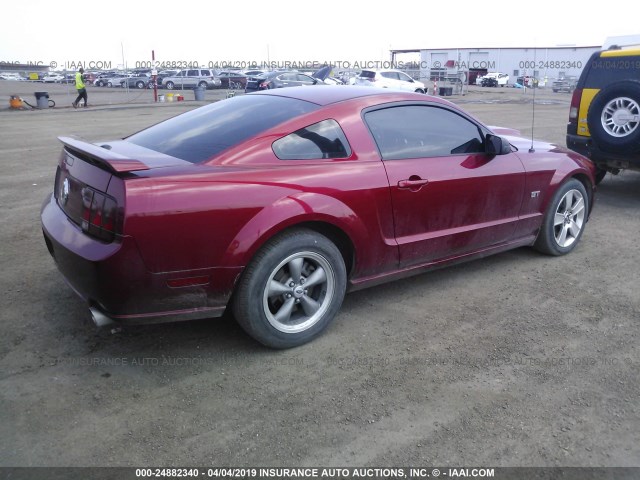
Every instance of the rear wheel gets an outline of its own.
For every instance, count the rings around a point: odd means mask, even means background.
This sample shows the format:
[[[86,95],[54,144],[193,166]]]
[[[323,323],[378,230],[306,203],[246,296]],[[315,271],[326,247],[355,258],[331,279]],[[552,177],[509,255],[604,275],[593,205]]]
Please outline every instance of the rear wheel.
[[[145,87],[145,83],[143,81],[140,81],[136,82],[136,87],[139,89],[144,89]]]
[[[208,85],[207,82],[203,81],[202,81],[197,85],[200,87],[202,87],[206,89]]]
[[[626,153],[632,153],[640,150],[640,82],[632,81],[626,81],[611,85],[597,94],[589,109],[587,119],[590,132],[594,140],[600,147],[613,152]]]
[[[302,229],[286,232],[275,237],[264,245],[244,271],[233,300],[233,311],[238,322],[247,333],[264,345],[275,348],[290,348],[309,342],[323,331],[333,319],[339,310],[346,290],[346,271],[344,261],[338,248],[326,237],[310,230]]]
[[[581,237],[588,218],[588,208],[589,204],[588,195],[584,186],[581,182],[575,179],[570,179],[559,187],[548,206],[543,222],[534,246],[538,250],[544,253],[557,256],[567,254],[575,248]]]

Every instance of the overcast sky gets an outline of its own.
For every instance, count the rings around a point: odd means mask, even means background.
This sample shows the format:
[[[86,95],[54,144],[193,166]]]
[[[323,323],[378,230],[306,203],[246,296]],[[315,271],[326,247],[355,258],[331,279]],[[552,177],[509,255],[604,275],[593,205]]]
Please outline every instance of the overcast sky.
[[[640,34],[640,3],[636,0],[597,3],[565,2],[561,0],[503,1],[436,1],[416,0],[352,2],[345,0],[317,0],[311,1],[265,0],[167,2],[168,7],[161,1],[90,2],[23,0],[3,6],[4,19],[0,32],[0,61],[38,62],[62,64],[77,61],[110,62],[114,68],[124,59],[128,67],[135,67],[137,62],[150,61],[152,48],[158,61],[198,62],[202,65],[223,61],[244,62],[313,60],[324,61],[348,61],[389,60],[389,49],[464,47],[541,47],[572,44],[583,46],[602,45],[606,36]]]

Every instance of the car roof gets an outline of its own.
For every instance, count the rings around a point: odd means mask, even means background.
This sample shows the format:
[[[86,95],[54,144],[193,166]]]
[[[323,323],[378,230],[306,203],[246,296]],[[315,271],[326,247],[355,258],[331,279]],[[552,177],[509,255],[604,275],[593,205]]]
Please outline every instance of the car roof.
[[[365,86],[324,85],[316,87],[295,87],[251,93],[248,95],[269,95],[285,97],[297,99],[317,104],[322,106],[361,97],[370,96],[396,96],[398,101],[407,100],[411,100],[419,96],[425,99],[424,94],[404,92],[387,89],[381,89]]]

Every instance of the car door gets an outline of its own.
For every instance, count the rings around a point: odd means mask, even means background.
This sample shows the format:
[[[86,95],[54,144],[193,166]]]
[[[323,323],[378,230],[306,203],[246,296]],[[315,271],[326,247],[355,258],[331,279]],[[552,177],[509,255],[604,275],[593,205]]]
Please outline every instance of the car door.
[[[303,74],[296,74],[296,79],[297,85],[308,86],[314,85],[319,82],[314,78],[310,76]]]
[[[182,80],[184,87],[192,87],[196,85],[198,80],[199,75],[199,71],[195,69],[189,69],[191,70],[187,70],[185,75]]]
[[[414,84],[416,82],[409,75],[403,72],[397,72],[398,78],[401,85],[401,89],[409,91],[414,91],[416,87]]]
[[[400,82],[398,78],[398,76],[396,72],[381,72],[380,75],[384,78],[383,83],[385,87],[390,88],[401,88]]]
[[[524,192],[525,174],[521,161],[515,154],[493,155],[485,154],[485,130],[468,118],[442,105],[428,104],[398,104],[387,107],[365,111],[365,120],[377,145],[389,179],[394,216],[396,240],[399,246],[401,268],[428,263],[477,251],[509,241],[514,236]]]
[[[184,85],[184,82],[187,71],[185,70],[180,70],[182,71],[178,72],[173,80],[175,80],[174,83],[177,87],[180,87]]]
[[[283,87],[287,87],[298,86],[299,84],[297,81],[297,75],[294,73],[283,73],[277,77],[276,88]]]

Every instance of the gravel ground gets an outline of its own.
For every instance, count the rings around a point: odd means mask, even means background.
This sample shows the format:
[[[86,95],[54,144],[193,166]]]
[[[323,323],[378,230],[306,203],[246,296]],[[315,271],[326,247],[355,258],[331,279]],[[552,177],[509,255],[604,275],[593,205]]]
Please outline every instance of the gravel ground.
[[[230,317],[186,323],[128,328],[116,333],[94,328],[87,308],[64,283],[46,249],[39,224],[39,207],[52,186],[60,146],[57,135],[77,134],[92,141],[117,138],[196,106],[194,101],[154,106],[147,97],[122,105],[122,92],[90,89],[89,99],[96,107],[76,111],[69,107],[19,112],[1,108],[0,255],[2,306],[0,313],[0,466],[143,466],[147,465],[320,466],[465,465],[498,466],[640,466],[639,350],[640,286],[640,172],[606,177],[598,192],[596,207],[578,249],[566,257],[550,258],[526,248],[348,295],[334,324],[315,342],[289,351],[269,351],[248,338]],[[510,126],[531,133],[532,92],[473,88],[469,95],[450,98],[488,124]],[[535,137],[563,143],[570,95],[537,92]],[[0,83],[0,105],[8,105],[9,94],[31,95],[43,85]],[[59,106],[70,103],[66,86],[47,86]],[[225,92],[207,92],[209,101]]]

